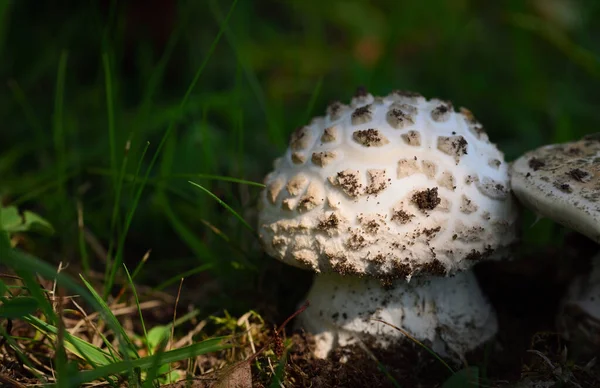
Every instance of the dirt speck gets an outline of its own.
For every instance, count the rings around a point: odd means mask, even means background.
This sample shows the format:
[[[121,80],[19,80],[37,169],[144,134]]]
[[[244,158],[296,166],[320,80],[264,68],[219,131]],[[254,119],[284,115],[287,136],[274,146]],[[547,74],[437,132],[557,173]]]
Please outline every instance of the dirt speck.
[[[366,123],[372,119],[371,105],[370,104],[358,108],[354,110],[351,115],[351,121],[353,125],[357,125]]]
[[[536,171],[545,166],[545,162],[538,158],[533,157],[533,158],[530,159],[528,163],[528,166],[535,171]]]
[[[565,193],[569,194],[573,192],[572,186],[568,184],[563,182],[554,182],[554,186],[561,191]]]
[[[416,193],[411,197],[412,202],[416,204],[419,209],[423,211],[429,210],[433,210],[436,206],[440,204],[441,199],[438,195],[438,187],[433,187],[435,188],[427,189]]]
[[[433,260],[424,264],[420,266],[420,270],[423,272],[433,275],[438,276],[444,276],[446,273],[446,269],[444,265],[437,259],[433,259]]]
[[[340,221],[337,215],[336,214],[332,214],[323,220],[319,221],[318,225],[317,226],[318,229],[324,231],[328,231],[337,229],[340,223]]]
[[[389,140],[384,136],[376,129],[371,128],[366,130],[358,130],[353,133],[353,139],[358,143],[367,147],[376,146],[382,146],[389,143]]]
[[[395,212],[394,210],[391,219],[393,221],[397,221],[401,224],[405,224],[409,222],[415,216],[411,214],[410,214],[403,210],[396,210]]]
[[[571,178],[579,182],[586,182],[590,180],[590,174],[587,172],[577,168],[576,168],[569,171],[568,174]]]

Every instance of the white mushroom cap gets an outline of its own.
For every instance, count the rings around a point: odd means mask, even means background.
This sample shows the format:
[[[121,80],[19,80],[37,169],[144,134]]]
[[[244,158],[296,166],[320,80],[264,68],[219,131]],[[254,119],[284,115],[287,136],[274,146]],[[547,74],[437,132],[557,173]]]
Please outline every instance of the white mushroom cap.
[[[580,233],[595,241],[600,243],[600,139],[590,136],[578,141],[569,143],[544,146],[528,152],[516,160],[511,166],[511,184],[513,192],[523,204],[539,214]]]
[[[416,273],[445,275],[469,268],[480,259],[500,257],[504,250],[515,238],[516,207],[509,191],[508,167],[501,152],[493,145],[471,113],[463,108],[456,114],[450,101],[428,100],[415,93],[395,92],[385,97],[375,97],[362,91],[354,97],[350,105],[335,103],[329,106],[326,117],[319,117],[293,133],[286,153],[275,162],[274,170],[265,178],[266,188],[260,197],[259,234],[268,254],[289,264],[319,272],[376,276],[386,283],[395,278],[409,278]]]
[[[585,354],[600,354],[600,252],[592,260],[592,270],[590,273],[577,277],[570,286],[566,296],[562,301],[558,324],[562,332],[566,339],[575,342],[577,346],[581,346],[578,351]]]
[[[312,333],[316,340],[315,357],[325,358],[333,348],[354,343],[359,339],[364,341],[373,340],[378,346],[385,347],[398,343],[411,340],[395,328],[373,320],[379,319],[400,328],[429,347],[439,355],[459,360],[467,352],[476,348],[490,339],[496,334],[498,326],[495,311],[481,292],[473,271],[465,271],[450,277],[418,277],[408,283],[402,280],[393,281],[393,288],[385,288],[375,279],[326,274],[316,276],[315,281],[307,297],[311,304],[298,318],[297,325]]]

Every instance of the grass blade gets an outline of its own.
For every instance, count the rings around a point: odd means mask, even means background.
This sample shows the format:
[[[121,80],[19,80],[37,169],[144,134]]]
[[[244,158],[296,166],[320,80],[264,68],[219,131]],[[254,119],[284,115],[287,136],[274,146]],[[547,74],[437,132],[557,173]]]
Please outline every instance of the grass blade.
[[[125,242],[128,232],[129,227],[132,221],[135,210],[138,206],[141,195],[135,197],[129,212],[128,212],[125,226],[119,235],[119,239],[117,243],[117,249],[114,263],[107,262],[106,271],[108,281],[105,284],[104,297],[107,298],[114,283],[117,272],[123,261],[123,253]],[[117,195],[113,211],[113,217],[111,223],[111,233],[116,228],[118,217],[118,211],[127,163],[127,154],[122,165],[118,184]],[[147,143],[143,151],[132,179],[134,189],[145,156],[149,147],[149,143]],[[109,256],[114,248],[114,243],[112,239],[109,248]],[[129,144],[126,147],[126,155],[128,152]],[[144,185],[143,183],[140,190]]]
[[[219,175],[196,173],[176,173],[153,178],[149,178],[147,181],[148,184],[157,184],[163,181],[174,179],[192,179],[194,178],[199,179],[219,181],[227,182],[251,186],[256,187],[263,188],[266,186],[262,183],[233,177]],[[91,168],[86,171],[91,174],[107,176],[113,174],[110,170],[102,168]],[[125,181],[130,182],[134,181],[134,175],[130,174],[125,174]]]
[[[109,365],[116,361],[110,354],[67,332],[65,332],[65,348],[77,356],[87,361],[91,365],[95,367]],[[40,332],[48,336],[49,336],[53,341],[58,334],[58,328],[45,322],[34,316],[28,316],[23,319],[28,322]]]
[[[140,319],[145,341],[148,347],[147,349],[149,355],[153,353],[149,343],[148,338],[148,334],[146,328],[144,319],[140,305],[138,296],[136,288],[132,278],[125,264],[123,264],[123,267],[127,276],[132,292],[134,296],[136,305]]]
[[[46,148],[45,139],[44,127],[37,117],[23,90],[17,81],[11,79],[8,81],[8,85],[12,92],[15,100],[22,110],[25,119],[28,124],[35,133],[37,151],[40,152]]]
[[[109,55],[106,51],[102,56],[103,66],[105,81],[106,107],[107,111],[108,130],[110,165],[111,171],[116,171],[117,167],[116,152],[115,123],[113,93],[113,85],[111,67]],[[117,177],[115,174],[113,181],[113,188],[115,191],[115,197],[119,197],[116,192],[118,184],[117,183]]]
[[[137,204],[140,201],[142,193],[150,174],[167,139],[175,127],[175,122],[172,122],[165,132],[151,160],[139,189],[137,191],[130,211],[127,218],[124,230],[122,231],[123,241],[128,232]],[[180,112],[185,107],[192,92],[195,88],[202,73],[220,40],[224,30],[224,27],[228,22],[234,10],[238,0],[234,0],[227,15],[226,19],[212,43],[208,52],[207,56],[198,69],[193,79],[181,101],[179,107]],[[117,260],[113,267],[114,268],[107,280],[106,286],[106,290],[110,290],[114,282],[117,270],[120,266],[118,259],[121,255],[122,251],[122,246],[117,253]]]
[[[380,322],[393,328],[399,331],[428,352],[450,371],[451,374],[455,374],[454,369],[447,364],[443,359],[432,350],[414,337],[404,330],[394,325],[383,320],[377,319],[371,319],[374,321]]]
[[[257,234],[255,230],[233,209],[218,197],[208,190],[199,184],[188,180],[189,183],[205,192],[215,200],[221,205],[235,217],[250,231],[256,236]]]
[[[321,76],[317,82],[316,86],[311,95],[304,118],[302,125],[308,124],[313,113],[315,105],[321,90],[323,82],[323,77]]]
[[[222,344],[223,340],[229,337],[217,337],[181,348],[131,361],[123,361],[104,366],[93,370],[81,372],[70,379],[70,386],[79,386],[84,383],[96,380],[110,375],[119,374],[135,368],[139,368],[144,371],[155,365],[177,362],[188,358],[192,358],[203,354],[210,353],[230,348],[233,346],[229,344]],[[157,360],[159,357],[160,363]]]
[[[66,139],[63,120],[64,108],[64,93],[68,55],[67,51],[63,51],[60,57],[58,67],[56,85],[53,124],[53,134],[55,151],[56,155],[57,175],[56,179],[62,183],[58,187],[60,198],[65,198],[66,194],[65,179],[67,169],[66,152]]]
[[[209,5],[212,12],[220,24],[225,33],[226,37],[236,56],[238,62],[242,69],[248,83],[258,103],[261,110],[265,116],[268,131],[271,138],[275,141],[277,145],[281,146],[285,145],[286,140],[282,132],[279,131],[272,116],[269,112],[262,88],[255,73],[251,70],[251,66],[246,63],[244,56],[240,55],[235,35],[228,26],[228,16],[222,21],[222,15],[215,0],[210,0]]]
[[[555,28],[552,24],[537,17],[524,14],[514,14],[508,16],[508,21],[518,27],[532,32],[537,34],[548,41],[569,58],[572,62],[576,64],[586,71],[592,76],[596,78],[600,78],[600,57],[592,51],[580,46],[571,40],[566,33],[559,29]]]
[[[185,272],[181,274],[176,275],[153,288],[154,290],[158,291],[163,289],[174,283],[178,282],[181,278],[185,278],[207,270],[212,268],[213,266],[209,264],[199,266]]]
[[[95,300],[102,310],[108,322],[110,322],[112,328],[118,330],[123,341],[119,343],[121,350],[121,354],[127,358],[129,353],[128,350],[129,350],[139,358],[139,355],[135,346],[131,341],[131,340],[118,320],[111,310],[107,303],[100,296],[93,287],[84,277],[80,275],[80,277],[86,287],[88,291]]]

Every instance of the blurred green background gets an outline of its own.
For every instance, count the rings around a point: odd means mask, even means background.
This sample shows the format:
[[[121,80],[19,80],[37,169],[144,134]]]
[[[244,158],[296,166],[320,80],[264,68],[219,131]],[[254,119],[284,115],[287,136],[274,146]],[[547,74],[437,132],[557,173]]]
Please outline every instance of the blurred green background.
[[[117,256],[132,270],[152,250],[136,280],[146,285],[174,289],[185,271],[188,290],[197,290],[193,297],[235,310],[259,307],[274,292],[282,299],[300,293],[285,275],[303,276],[263,255],[251,231],[213,198],[187,181],[197,182],[231,206],[253,227],[255,222],[255,203],[260,187],[211,176],[261,182],[275,157],[286,149],[288,133],[323,111],[330,100],[349,101],[357,86],[364,86],[374,94],[387,94],[393,89],[409,89],[471,109],[510,161],[526,150],[548,143],[570,140],[598,130],[600,119],[600,2],[593,0],[528,0],[476,1],[472,0],[380,1],[334,0],[311,1],[239,0],[232,9],[232,0],[62,1],[0,0],[0,196],[5,203],[35,210],[55,225],[56,236],[23,241],[22,245],[47,261],[68,263],[72,272],[110,274]],[[526,239],[534,245],[549,241],[550,222],[526,228]]]

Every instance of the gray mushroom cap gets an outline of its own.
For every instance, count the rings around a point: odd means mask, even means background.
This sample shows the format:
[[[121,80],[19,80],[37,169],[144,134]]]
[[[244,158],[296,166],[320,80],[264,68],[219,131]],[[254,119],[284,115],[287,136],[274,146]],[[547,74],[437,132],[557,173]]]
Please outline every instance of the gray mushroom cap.
[[[516,160],[511,167],[511,184],[513,192],[522,204],[539,214],[576,231],[595,241],[600,243],[600,134],[590,135],[578,141],[560,144],[547,145],[528,152]]]

